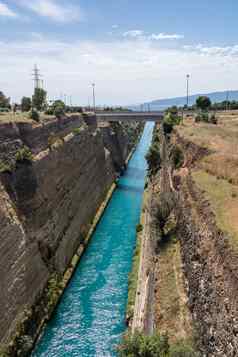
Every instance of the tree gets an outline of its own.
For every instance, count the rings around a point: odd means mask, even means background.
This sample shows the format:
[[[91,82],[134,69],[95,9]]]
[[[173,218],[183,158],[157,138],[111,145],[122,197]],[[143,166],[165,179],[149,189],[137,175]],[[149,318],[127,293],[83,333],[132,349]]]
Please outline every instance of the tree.
[[[41,111],[46,103],[46,99],[47,93],[44,89],[40,88],[35,88],[35,90],[34,94],[32,98],[32,106],[38,110],[39,111]]]
[[[64,110],[66,109],[65,103],[61,100],[56,100],[52,105],[53,110],[54,112],[56,108],[60,108]]]
[[[22,112],[26,112],[30,111],[31,107],[32,104],[31,99],[30,97],[23,97],[21,101],[21,108]]]
[[[197,108],[201,109],[203,111],[209,110],[208,109],[211,105],[211,101],[209,97],[205,96],[201,96],[197,98],[196,102]]]
[[[167,108],[166,112],[169,113],[173,114],[171,115],[176,115],[177,117],[178,113],[178,109],[177,106],[173,106],[168,108]]]
[[[1,90],[0,93],[0,107],[3,108],[10,108],[10,98],[7,98]]]

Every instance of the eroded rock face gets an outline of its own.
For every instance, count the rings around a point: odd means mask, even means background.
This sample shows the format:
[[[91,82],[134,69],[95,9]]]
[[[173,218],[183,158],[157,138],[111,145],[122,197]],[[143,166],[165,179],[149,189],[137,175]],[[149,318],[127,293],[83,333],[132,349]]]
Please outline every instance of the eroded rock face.
[[[177,212],[179,232],[182,250],[184,264],[184,268],[188,283],[188,287],[189,305],[199,333],[200,348],[206,356],[237,356],[238,352],[238,337],[237,333],[238,313],[238,303],[237,299],[238,293],[238,256],[229,249],[225,235],[217,229],[214,216],[209,207],[208,203],[204,200],[192,181],[191,177],[187,177],[180,188],[180,195]],[[198,212],[192,215],[191,212]]]
[[[197,331],[197,338],[202,355],[209,357],[229,357],[238,355],[238,334],[237,330],[238,322],[238,255],[231,247],[229,243],[229,238],[217,228],[216,219],[209,203],[203,196],[201,190],[197,187],[190,174],[190,169],[198,159],[204,156],[208,150],[199,147],[194,144],[181,139],[178,134],[174,138],[176,143],[180,145],[183,150],[185,159],[183,167],[173,175],[176,182],[176,188],[178,193],[175,207],[175,211],[177,219],[178,234],[180,239],[184,270],[188,285],[188,291],[189,305]]]
[[[11,160],[14,161],[14,156],[19,147],[28,144],[35,156],[33,161],[17,163],[13,172],[0,173],[0,274],[1,278],[0,301],[0,343],[8,343],[19,322],[22,318],[34,305],[39,299],[52,273],[63,275],[79,245],[83,242],[98,208],[103,201],[118,172],[124,168],[126,158],[129,153],[129,138],[119,125],[117,129],[113,128],[113,137],[109,146],[103,132],[95,125],[87,125],[79,117],[68,122],[54,123],[43,126],[30,127],[30,125],[19,127],[10,125],[1,132],[0,145],[4,146],[7,141],[11,154]],[[56,143],[49,149],[48,139],[53,132],[57,137]],[[37,327],[37,322],[32,322],[32,337]],[[80,132],[72,133],[75,127],[81,127]],[[4,155],[6,159],[6,149]]]

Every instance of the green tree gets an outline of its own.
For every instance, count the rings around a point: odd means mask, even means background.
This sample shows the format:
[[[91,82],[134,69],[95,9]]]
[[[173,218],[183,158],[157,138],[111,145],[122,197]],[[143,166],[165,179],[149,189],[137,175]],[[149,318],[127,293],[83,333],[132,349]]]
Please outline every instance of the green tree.
[[[177,106],[174,106],[167,108],[166,112],[168,113],[172,113],[170,114],[177,116],[178,114],[178,110]]]
[[[10,108],[10,98],[7,98],[1,90],[0,93],[0,107],[3,108]]]
[[[61,100],[57,100],[55,101],[54,101],[52,105],[53,110],[54,112],[56,108],[60,108],[64,110],[66,109],[65,103]]]
[[[46,99],[47,93],[44,89],[40,88],[35,88],[35,90],[34,94],[32,98],[32,106],[35,108],[39,111],[41,111],[44,107],[46,103]]]
[[[32,103],[31,98],[29,97],[23,97],[21,101],[21,108],[22,112],[26,112],[30,111]]]
[[[197,108],[202,109],[200,110],[204,111],[208,110],[212,103],[211,102],[210,98],[206,96],[201,96],[197,98],[196,103]]]

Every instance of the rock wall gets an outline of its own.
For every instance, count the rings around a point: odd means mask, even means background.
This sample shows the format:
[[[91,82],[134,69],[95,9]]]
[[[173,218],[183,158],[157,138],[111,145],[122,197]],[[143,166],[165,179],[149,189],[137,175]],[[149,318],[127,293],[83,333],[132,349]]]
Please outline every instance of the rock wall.
[[[199,349],[204,357],[238,356],[238,302],[237,298],[238,290],[238,255],[230,247],[226,235],[217,228],[215,216],[208,202],[196,185],[191,176],[191,169],[196,161],[206,154],[207,150],[184,140],[178,134],[174,134],[171,141],[164,142],[164,151],[168,153],[161,158],[170,156],[172,145],[178,145],[185,155],[183,165],[177,170],[172,170],[171,162],[163,166],[164,174],[167,182],[171,182],[175,200],[174,211],[177,221],[177,233],[180,239],[184,273],[186,278],[187,284],[188,303],[197,332],[196,337]],[[165,194],[172,190],[166,184],[162,184],[161,189]]]
[[[13,335],[19,328],[19,324],[41,298],[48,281],[52,274],[63,275],[79,245],[83,242],[91,226],[92,221],[99,207],[103,201],[118,172],[124,168],[126,158],[129,153],[129,144],[130,140],[119,124],[114,128],[100,129],[95,124],[85,123],[81,116],[56,122],[50,123],[44,126],[40,125],[34,126],[27,124],[10,124],[0,128],[0,147],[6,146],[6,150],[0,159],[9,160],[14,164],[14,170],[0,173],[0,229],[1,233],[0,248],[0,273],[1,279],[0,302],[0,343],[4,345],[9,344]],[[19,147],[28,146],[35,155],[32,162],[26,160],[16,161],[15,155]],[[49,147],[49,139],[50,135],[58,135],[55,141]],[[32,321],[31,328],[33,337],[37,327],[37,322]]]

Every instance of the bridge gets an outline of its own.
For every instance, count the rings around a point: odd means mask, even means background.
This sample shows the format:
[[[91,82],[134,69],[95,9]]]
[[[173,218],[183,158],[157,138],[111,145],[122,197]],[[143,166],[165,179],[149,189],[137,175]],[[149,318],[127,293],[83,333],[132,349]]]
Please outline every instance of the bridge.
[[[128,121],[132,120],[141,121],[150,121],[159,122],[163,119],[164,113],[161,111],[157,111],[155,112],[98,112],[96,113],[96,117],[98,121]]]

